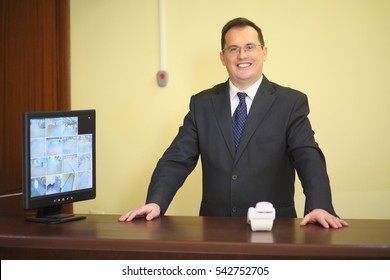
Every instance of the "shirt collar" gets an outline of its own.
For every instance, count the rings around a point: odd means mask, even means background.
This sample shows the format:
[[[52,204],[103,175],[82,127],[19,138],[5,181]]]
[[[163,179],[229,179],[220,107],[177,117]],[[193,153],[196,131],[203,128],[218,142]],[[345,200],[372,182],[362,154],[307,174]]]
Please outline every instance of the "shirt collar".
[[[229,86],[230,90],[229,91],[230,95],[230,99],[233,99],[239,91],[240,92],[245,92],[250,99],[253,100],[263,79],[263,74],[258,81],[257,81],[245,90],[240,90],[229,80]]]

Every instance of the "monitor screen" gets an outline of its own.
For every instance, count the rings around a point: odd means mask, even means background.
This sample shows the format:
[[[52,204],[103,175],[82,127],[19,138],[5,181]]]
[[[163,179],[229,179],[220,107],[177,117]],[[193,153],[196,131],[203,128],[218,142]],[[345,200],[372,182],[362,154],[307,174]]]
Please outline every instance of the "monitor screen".
[[[81,110],[77,111],[47,112],[27,112],[23,114],[23,202],[25,210],[38,209],[36,216],[26,218],[30,221],[48,223],[58,223],[86,218],[84,216],[61,213],[61,205],[96,198],[96,150],[95,146],[96,140],[96,127],[95,110]]]

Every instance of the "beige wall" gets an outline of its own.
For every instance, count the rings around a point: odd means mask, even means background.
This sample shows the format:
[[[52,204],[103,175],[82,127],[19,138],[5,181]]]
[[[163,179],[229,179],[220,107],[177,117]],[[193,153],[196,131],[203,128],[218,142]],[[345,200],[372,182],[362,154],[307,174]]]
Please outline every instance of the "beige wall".
[[[166,67],[170,75],[168,86],[160,89],[156,82],[156,74],[159,69],[159,49],[158,0],[71,0],[71,55],[72,109],[96,108],[97,112],[97,196],[95,200],[76,203],[73,208],[79,213],[98,212],[119,214],[143,204],[151,174],[158,159],[176,134],[188,109],[190,96],[227,79],[227,75],[219,60],[220,28],[233,17],[244,16],[256,22],[263,30],[269,53],[264,72],[270,80],[301,90],[308,95],[311,108],[310,116],[318,141],[326,155],[336,211],[344,218],[390,218],[390,76],[390,0],[329,0],[325,1],[307,0],[286,1],[234,0],[165,0],[166,31]],[[167,213],[171,215],[197,215],[200,201],[201,174],[199,165],[176,196]],[[297,208],[301,217],[303,209],[303,198],[301,187],[297,184]]]

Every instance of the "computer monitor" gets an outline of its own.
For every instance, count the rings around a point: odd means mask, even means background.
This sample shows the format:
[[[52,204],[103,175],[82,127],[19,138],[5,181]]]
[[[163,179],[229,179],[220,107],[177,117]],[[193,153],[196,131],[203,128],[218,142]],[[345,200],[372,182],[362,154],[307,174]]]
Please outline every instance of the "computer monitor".
[[[96,198],[96,125],[95,110],[75,110],[73,111],[43,112],[23,112],[23,205],[25,210],[38,209],[36,216],[27,218],[28,221],[46,223],[60,223],[82,219],[86,216],[61,213],[61,205]]]

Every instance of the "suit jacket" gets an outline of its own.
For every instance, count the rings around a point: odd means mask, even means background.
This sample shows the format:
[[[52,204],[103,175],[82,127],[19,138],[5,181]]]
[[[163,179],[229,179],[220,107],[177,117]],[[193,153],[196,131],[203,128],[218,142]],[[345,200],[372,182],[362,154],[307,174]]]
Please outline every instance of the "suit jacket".
[[[294,184],[296,171],[301,181],[306,199],[305,204],[305,213],[317,208],[321,208],[336,216],[332,204],[330,186],[324,156],[314,138],[314,133],[308,118],[309,108],[306,95],[290,88],[283,87],[271,82],[264,76],[251,106],[238,150],[234,147],[229,89],[229,82],[224,82],[191,97],[190,108],[177,135],[158,163],[151,179],[147,197],[147,203],[154,202],[160,205],[162,215],[166,211],[175,194],[195,167],[200,155],[202,165],[203,185],[200,215],[209,216],[246,216],[249,207],[254,207],[258,201],[269,201],[274,205],[277,217],[297,217],[294,202]]]

